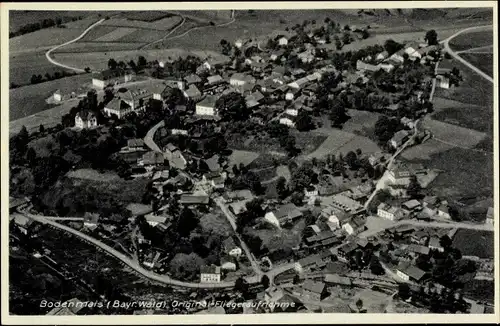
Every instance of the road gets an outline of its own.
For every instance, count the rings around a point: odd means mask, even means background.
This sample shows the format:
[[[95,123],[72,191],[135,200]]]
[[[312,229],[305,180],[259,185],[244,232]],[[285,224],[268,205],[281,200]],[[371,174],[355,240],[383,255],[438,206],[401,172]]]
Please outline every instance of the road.
[[[86,71],[83,69],[78,68],[59,63],[50,57],[50,54],[54,51],[60,48],[78,41],[79,40],[85,36],[91,29],[105,21],[105,19],[101,19],[87,28],[81,35],[74,39],[64,43],[51,48],[51,49],[46,52],[45,55],[48,61],[53,64],[60,67],[78,72],[82,73]]]
[[[164,120],[162,120],[150,129],[147,133],[144,139],[144,142],[147,147],[153,151],[160,152],[162,153],[162,151],[158,145],[154,142],[154,135],[159,128],[164,126]]]
[[[247,257],[250,262],[253,269],[256,275],[260,277],[264,274],[254,256],[250,250],[237,231],[236,220],[233,214],[229,211],[228,207],[224,204],[221,196],[214,199],[215,203],[219,206],[224,214],[231,225],[234,231],[240,242],[242,249],[244,250]]]
[[[476,26],[464,29],[452,35],[443,41],[442,42],[444,46],[445,51],[446,51],[455,59],[459,61],[466,66],[493,84],[493,78],[488,75],[467,61],[462,58],[454,51],[450,48],[449,43],[452,39],[462,34],[473,30],[484,29],[488,29],[492,28],[492,25],[483,25],[479,26]]]
[[[202,283],[186,282],[173,279],[165,275],[161,275],[145,269],[136,262],[125,255],[104,243],[88,235],[81,232],[40,215],[36,215],[23,211],[18,211],[18,213],[22,214],[40,223],[51,226],[73,235],[100,248],[116,258],[137,272],[145,277],[158,282],[169,285],[181,287],[192,288],[219,289],[234,287],[234,282],[206,283],[207,284]],[[251,279],[247,280],[250,284],[254,284],[256,280]]]

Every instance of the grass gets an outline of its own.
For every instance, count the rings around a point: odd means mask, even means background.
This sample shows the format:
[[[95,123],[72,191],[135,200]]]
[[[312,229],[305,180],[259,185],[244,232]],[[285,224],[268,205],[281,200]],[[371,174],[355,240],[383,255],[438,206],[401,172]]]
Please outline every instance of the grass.
[[[461,53],[460,56],[467,61],[481,70],[490,76],[493,76],[493,53]]]
[[[487,133],[491,133],[493,126],[492,120],[488,119],[483,119],[483,115],[487,113],[487,108],[480,106],[456,101],[451,99],[447,99],[439,97],[434,97],[433,102],[435,111],[432,115],[432,119],[476,130]]]
[[[111,42],[118,41],[122,38],[125,37],[130,34],[135,32],[138,29],[132,28],[124,27],[120,27],[114,29],[110,32],[95,39],[94,41],[99,42]]]
[[[424,127],[432,132],[433,136],[437,139],[464,147],[472,148],[486,138],[486,134],[481,132],[451,124],[435,120],[429,119],[424,122]]]
[[[68,172],[67,176],[71,178],[78,179],[98,181],[107,182],[115,181],[121,179],[118,175],[113,172],[108,172],[102,173],[98,171],[91,169],[79,169],[72,171]]]
[[[171,17],[172,15],[171,13],[164,11],[130,11],[126,12],[122,12],[121,16],[131,20],[136,20],[148,22],[152,22],[165,18]]]
[[[494,258],[494,232],[473,230],[461,229],[458,230],[453,238],[453,247],[459,249],[464,256],[476,256],[480,258]]]
[[[250,233],[261,238],[263,242],[263,246],[268,248],[270,252],[271,251],[279,249],[288,248],[294,247],[300,244],[301,240],[301,236],[302,232],[305,227],[305,221],[302,219],[295,223],[293,227],[289,229],[285,229],[278,230],[274,229],[265,229],[255,230],[251,229]]]
[[[493,154],[482,153],[454,147],[440,152],[430,154],[428,159],[412,159],[409,161],[420,162],[428,168],[444,170],[428,187],[439,196],[452,198],[453,199],[470,196],[475,197],[491,197],[493,190]]]
[[[136,28],[151,29],[163,31],[167,31],[181,21],[181,17],[177,16],[172,16],[170,17],[164,18],[160,20],[152,22],[143,21],[139,20],[134,20],[123,18],[112,18],[107,20],[102,23],[105,26],[112,26],[123,27]]]
[[[343,126],[342,130],[363,136],[368,137],[373,135],[374,127],[376,122],[380,116],[380,114],[375,112],[363,111],[349,109],[347,113],[350,117],[350,118]],[[329,120],[325,120],[324,124],[325,123],[329,123]]]
[[[19,10],[13,10],[9,12],[9,32],[14,32],[18,30],[23,26],[29,23],[41,22],[44,19],[55,19],[59,17],[65,20],[73,18],[84,17],[94,17],[103,12],[87,11],[49,11],[39,10],[35,11]]]
[[[9,90],[9,117],[10,121],[22,118],[39,112],[51,107],[44,101],[50,96],[59,88],[63,94],[69,94],[72,92],[85,94],[87,90],[83,85],[91,82],[90,74],[82,74],[63,78],[38,84],[25,86]]]
[[[493,30],[486,31],[480,31],[465,33],[461,34],[454,38],[450,42],[450,47],[455,51],[459,51],[468,49],[472,48],[485,46],[493,44]]]
[[[233,150],[229,158],[230,165],[238,165],[238,166],[242,163],[246,166],[250,164],[259,157],[259,154],[251,151]]]
[[[209,233],[213,233],[212,232],[226,236],[226,237],[233,233],[233,229],[225,217],[220,214],[204,214],[200,219],[200,225],[205,233]]]

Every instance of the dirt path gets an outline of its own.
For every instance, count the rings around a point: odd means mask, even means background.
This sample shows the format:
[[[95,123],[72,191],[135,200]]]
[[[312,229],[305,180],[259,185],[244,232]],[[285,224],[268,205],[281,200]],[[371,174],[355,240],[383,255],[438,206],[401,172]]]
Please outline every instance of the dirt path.
[[[149,46],[163,41],[167,38],[179,28],[183,26],[186,20],[184,16],[180,15],[182,19],[181,23],[175,27],[162,38],[158,40],[154,41],[140,47],[139,50],[142,50]]]

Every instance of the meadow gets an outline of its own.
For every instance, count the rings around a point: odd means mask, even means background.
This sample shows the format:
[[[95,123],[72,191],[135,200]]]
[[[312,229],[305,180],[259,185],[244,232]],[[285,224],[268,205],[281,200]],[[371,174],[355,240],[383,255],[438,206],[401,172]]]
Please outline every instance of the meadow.
[[[493,44],[493,30],[486,30],[484,31],[480,31],[464,33],[459,35],[451,40],[449,44],[453,51],[458,51],[465,50],[473,48],[485,46]]]
[[[490,76],[493,76],[494,62],[493,56],[493,52],[489,53],[476,53],[470,52],[472,53],[460,53],[460,57],[461,57],[475,66]]]
[[[464,256],[476,256],[480,258],[493,258],[494,254],[494,233],[487,231],[469,230],[465,229],[461,229],[456,232],[453,238],[453,247],[459,249]],[[472,238],[475,241],[471,241]]]

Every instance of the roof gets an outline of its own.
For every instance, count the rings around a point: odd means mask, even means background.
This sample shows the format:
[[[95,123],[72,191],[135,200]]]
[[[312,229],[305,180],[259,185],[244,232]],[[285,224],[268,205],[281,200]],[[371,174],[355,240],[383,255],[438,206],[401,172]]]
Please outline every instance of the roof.
[[[231,237],[227,237],[223,242],[223,246],[225,250],[230,250],[238,247],[235,242],[233,238]]]
[[[437,203],[438,199],[437,196],[426,196],[423,198],[423,202],[425,202],[425,203],[433,205]]]
[[[336,274],[326,274],[324,277],[324,282],[331,283],[346,285],[352,285],[352,282],[350,278],[348,277],[340,276]]]
[[[293,203],[290,203],[283,205],[277,210],[273,212],[277,219],[279,219],[287,217],[292,218],[302,216],[302,214],[298,209]]]
[[[187,97],[192,98],[201,96],[202,94],[198,88],[194,85],[191,84],[184,92]]]
[[[219,75],[215,75],[207,77],[207,80],[209,84],[212,84],[217,83],[223,81],[223,78]]]
[[[309,266],[322,261],[320,255],[318,254],[314,254],[316,255],[311,255],[306,257],[299,260],[298,263],[302,267],[304,267]]]
[[[117,111],[127,110],[130,109],[130,105],[121,99],[117,97],[114,98],[104,107],[110,110]]]
[[[356,68],[357,70],[361,70],[376,71],[380,69],[380,67],[378,66],[366,63],[360,60],[358,60],[356,64]]]
[[[397,269],[410,277],[418,281],[426,274],[426,272],[413,265],[405,264],[401,264]]]
[[[486,214],[486,218],[492,219],[494,215],[494,211],[493,207],[489,207]]]
[[[179,203],[184,204],[208,204],[210,199],[209,196],[205,195],[199,195],[187,194],[183,194],[180,199],[179,202]]]
[[[355,229],[364,226],[366,221],[362,217],[358,216],[357,216],[348,222],[346,223],[350,225]]]
[[[125,71],[127,70],[120,69],[116,69],[110,70],[112,69],[108,69],[98,72],[94,72],[93,74],[93,78],[104,80],[107,80],[120,77],[125,75],[130,72]]]
[[[146,214],[145,217],[146,221],[149,222],[163,223],[167,221],[168,216],[164,215],[148,214]]]
[[[212,265],[210,266],[201,266],[200,269],[200,273],[211,274],[219,274],[221,273],[220,268],[219,266]]]
[[[144,145],[144,141],[141,139],[131,139],[127,140],[127,146],[130,147],[143,147]]]
[[[310,279],[306,279],[308,280],[305,280],[302,286],[303,289],[314,293],[320,294],[324,292],[325,288],[325,284],[322,282],[316,282]]]
[[[145,153],[143,156],[143,163],[144,165],[148,165],[163,164],[164,162],[164,157],[162,153],[154,151],[152,151]]]
[[[94,113],[88,110],[83,110],[79,112],[77,112],[76,117],[80,117],[83,121],[88,121],[88,120],[96,117]]]
[[[441,248],[442,247],[440,243],[440,239],[436,237],[431,237],[429,240],[428,246],[431,247]]]
[[[147,205],[138,203],[131,203],[125,208],[130,211],[133,216],[142,215],[144,215],[152,212],[153,210],[151,205]]]
[[[396,132],[391,139],[392,140],[399,143],[400,142],[402,142],[409,134],[410,133],[406,130],[401,130],[397,132]]]
[[[217,101],[217,97],[213,95],[207,95],[204,99],[196,104],[196,106],[214,107],[215,107],[216,101]]]
[[[409,251],[414,252],[422,254],[427,255],[429,254],[430,250],[429,248],[421,245],[411,244],[407,247],[408,252]]]
[[[220,170],[220,164],[218,163],[219,157],[220,156],[216,154],[214,155],[208,159],[204,160],[207,165],[210,171],[215,172]]]
[[[196,74],[192,74],[185,77],[184,78],[184,79],[188,85],[201,82],[201,78],[197,75]]]
[[[23,205],[29,202],[30,201],[26,198],[19,198],[9,197],[9,209],[11,209],[21,205]]]
[[[100,215],[96,213],[92,213],[86,212],[84,216],[84,223],[94,223],[94,224],[98,222]]]
[[[404,203],[402,205],[411,210],[417,207],[421,206],[421,204],[418,200],[414,199],[408,201]]]
[[[243,81],[251,83],[255,83],[256,79],[253,77],[249,75],[243,73],[239,73],[240,72],[236,73],[233,73],[235,74],[231,75],[230,79],[233,80]]]
[[[357,249],[358,245],[356,243],[352,242],[349,242],[343,245],[339,248],[338,247],[339,252],[341,250],[343,252],[347,254]]]
[[[14,221],[17,225],[27,227],[34,222],[33,221],[33,220],[24,215],[18,214],[16,214],[14,220]]]

